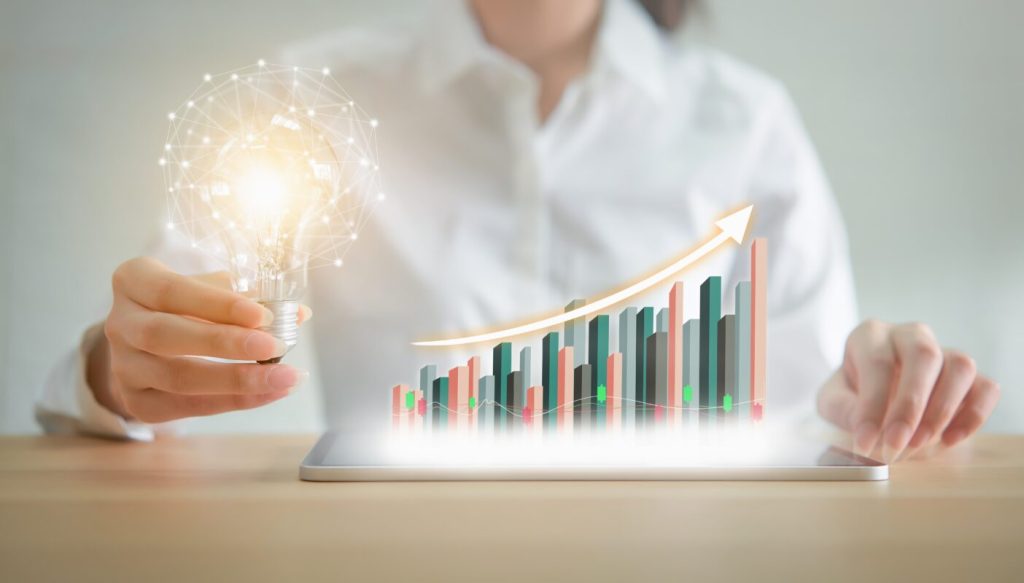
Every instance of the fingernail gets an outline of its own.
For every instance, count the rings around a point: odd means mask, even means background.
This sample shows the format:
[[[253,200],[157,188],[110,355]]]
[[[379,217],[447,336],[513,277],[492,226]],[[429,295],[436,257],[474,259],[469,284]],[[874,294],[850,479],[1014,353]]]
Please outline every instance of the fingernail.
[[[303,320],[307,320],[313,317],[313,311],[308,305],[302,304],[301,309],[303,312]]]
[[[249,359],[254,360],[266,360],[266,359],[284,355],[287,350],[286,344],[282,341],[264,332],[253,331],[247,336],[244,346],[245,351]],[[266,354],[270,348],[271,354]],[[268,338],[271,344],[268,347]]]
[[[869,456],[877,439],[878,429],[876,424],[869,421],[860,423],[856,430],[854,438],[854,453],[863,456]]]
[[[308,372],[304,371],[288,366],[275,366],[268,375],[267,379],[267,383],[273,390],[285,390],[292,389],[302,383],[308,376]]]
[[[944,435],[943,441],[947,446],[951,446],[957,443],[966,437],[966,433],[962,430],[954,430],[949,432]]]
[[[262,308],[262,314],[261,318],[260,327],[266,327],[273,323],[274,315],[272,311],[266,308]]]

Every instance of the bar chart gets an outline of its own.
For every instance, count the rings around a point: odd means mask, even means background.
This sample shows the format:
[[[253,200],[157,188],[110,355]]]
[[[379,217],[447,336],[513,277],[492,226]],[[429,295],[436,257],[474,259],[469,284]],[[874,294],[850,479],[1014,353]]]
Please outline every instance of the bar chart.
[[[491,349],[489,368],[485,370],[481,355],[449,368],[446,374],[433,363],[420,368],[418,385],[398,384],[391,388],[391,421],[394,431],[430,434],[498,435],[519,433],[565,435],[686,428],[690,430],[756,424],[764,420],[767,388],[766,377],[767,307],[766,284],[767,240],[755,238],[750,247],[750,277],[735,285],[732,306],[723,306],[722,276],[710,276],[690,291],[681,280],[671,284],[664,307],[636,306],[624,307],[615,314],[599,314],[566,320],[561,330],[548,331],[537,346],[514,347],[510,341],[501,341]],[[685,321],[683,311],[687,301],[698,301],[697,317]],[[565,305],[566,312],[578,310],[586,301],[577,299]],[[615,339],[610,331],[613,316],[618,328]],[[534,348],[539,348],[539,367],[535,367]]]

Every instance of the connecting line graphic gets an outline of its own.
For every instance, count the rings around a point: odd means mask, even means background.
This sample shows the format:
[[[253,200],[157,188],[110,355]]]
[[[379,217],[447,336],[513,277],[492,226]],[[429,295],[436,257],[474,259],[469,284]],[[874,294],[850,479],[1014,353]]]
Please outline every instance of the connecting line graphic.
[[[695,249],[659,271],[634,284],[603,297],[591,300],[581,307],[556,315],[513,327],[481,334],[445,339],[415,342],[415,346],[433,347],[454,346],[486,342],[518,336],[547,329],[598,312],[622,302],[643,292],[685,269],[731,240],[741,245],[747,232],[753,206],[751,205],[738,210],[714,223],[722,231]]]
[[[476,407],[465,413],[461,413],[441,403],[432,403],[432,410],[444,411],[451,415],[466,417],[478,412],[486,406],[493,406],[514,417],[523,418],[524,415],[493,400],[485,400],[477,403]],[[599,399],[592,396],[582,398],[555,408],[534,412],[533,417],[557,412],[572,405],[574,413],[576,406]],[[666,412],[673,411],[698,411],[726,410],[724,406],[694,407],[678,407],[665,405],[661,408]],[[653,410],[654,406],[649,403],[626,398],[622,398],[621,403],[632,403]],[[753,400],[733,402],[732,409],[739,405],[754,404]],[[398,415],[392,414],[393,419],[400,417],[404,414],[400,413]],[[598,404],[607,403],[607,400],[602,401],[597,400]]]

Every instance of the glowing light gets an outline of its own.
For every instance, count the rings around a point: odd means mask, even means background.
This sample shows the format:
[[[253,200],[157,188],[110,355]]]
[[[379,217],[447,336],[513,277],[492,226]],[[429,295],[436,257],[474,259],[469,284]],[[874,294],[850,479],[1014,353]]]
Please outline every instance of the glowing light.
[[[250,169],[235,181],[235,191],[243,201],[243,207],[251,210],[257,218],[265,220],[283,211],[287,200],[287,190],[284,177],[272,169],[257,167]]]
[[[169,112],[167,118],[172,121],[176,119],[176,114],[173,112]]]
[[[211,81],[212,77],[210,74],[205,74],[203,78],[204,80],[204,81],[208,82]]]
[[[376,119],[371,119],[369,122],[370,126],[374,128],[378,127],[379,123],[380,122]]]
[[[169,222],[202,252],[231,271],[236,289],[249,291],[249,295],[262,302],[298,300],[306,289],[306,269],[341,265],[341,257],[358,237],[357,231],[377,203],[381,188],[379,175],[371,170],[377,149],[373,134],[345,144],[353,128],[368,127],[370,115],[352,107],[347,114],[338,113],[349,101],[326,67],[313,69],[275,65],[259,59],[244,67],[217,76],[217,83],[203,85],[169,117],[171,125],[160,161],[168,188]],[[343,189],[347,193],[343,204],[336,204]]]

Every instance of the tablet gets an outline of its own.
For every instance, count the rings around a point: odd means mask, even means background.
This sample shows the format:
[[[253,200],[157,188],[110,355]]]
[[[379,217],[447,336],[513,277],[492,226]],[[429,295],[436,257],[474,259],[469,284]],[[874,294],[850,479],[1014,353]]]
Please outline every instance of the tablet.
[[[706,440],[656,439],[574,442],[539,439],[530,440],[486,441],[464,437],[445,439],[386,437],[340,432],[328,432],[323,435],[301,463],[299,475],[301,480],[326,482],[399,481],[533,480],[734,480],[863,481],[888,479],[888,466],[833,445],[792,440],[762,440],[741,443],[710,443]]]

